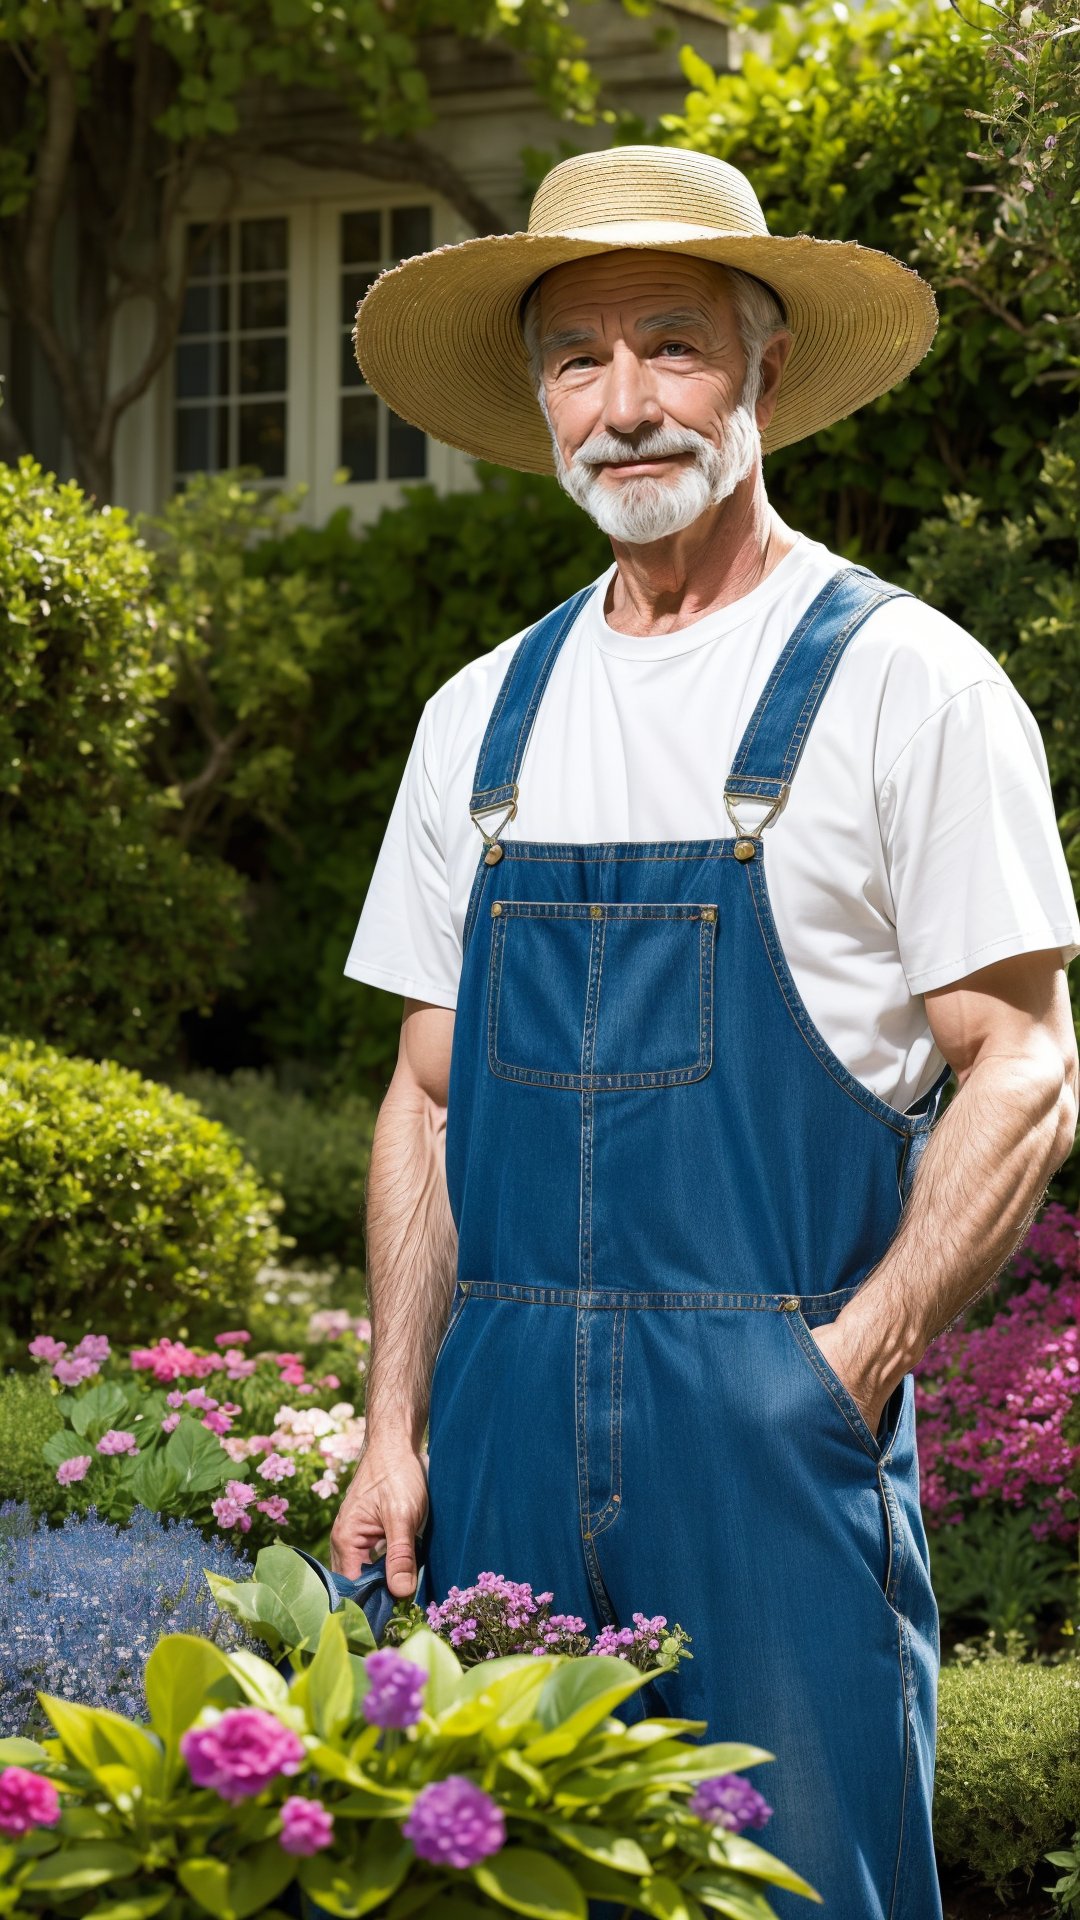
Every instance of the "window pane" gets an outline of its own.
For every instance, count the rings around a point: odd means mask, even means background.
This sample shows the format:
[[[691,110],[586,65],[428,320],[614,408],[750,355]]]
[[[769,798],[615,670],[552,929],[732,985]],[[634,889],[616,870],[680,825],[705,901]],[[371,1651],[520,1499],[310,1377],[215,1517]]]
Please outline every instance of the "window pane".
[[[341,320],[351,325],[355,319],[356,307],[377,276],[373,271],[366,273],[347,273],[342,276],[342,297]]]
[[[286,403],[282,401],[243,404],[238,409],[238,461],[242,464],[256,464],[268,477],[282,477],[285,471],[285,439]]]
[[[175,391],[178,398],[206,398],[225,394],[228,390],[228,347],[225,341],[178,343],[175,357]]]
[[[242,273],[278,271],[287,267],[287,222],[285,218],[244,219],[240,224],[240,267]]]
[[[405,423],[391,413],[389,417],[388,454],[388,475],[391,480],[423,479],[426,474],[426,440],[422,431]]]
[[[211,241],[205,246],[198,245],[209,231],[210,222],[189,223],[189,254],[193,276],[210,278],[228,273],[230,261],[230,231],[227,225],[221,228]]]
[[[206,408],[183,408],[176,411],[176,463],[178,470],[187,472],[208,470],[209,464],[213,410]]]
[[[378,211],[344,213],[341,217],[341,259],[343,264],[378,263],[382,257],[380,234],[380,215]]]
[[[425,206],[394,208],[391,217],[391,251],[394,258],[398,259],[429,250],[431,246],[431,209]]]
[[[349,469],[351,481],[357,482],[374,480],[377,476],[377,401],[373,395],[346,397],[341,404],[340,465]]]
[[[280,393],[285,391],[287,383],[287,344],[284,335],[241,339],[238,349],[238,380],[240,393]]]
[[[287,280],[276,280],[242,282],[239,291],[240,316],[239,322],[241,330],[285,328],[288,322]]]
[[[182,334],[202,334],[228,331],[229,324],[229,288],[227,284],[205,286],[191,285],[187,288],[181,317],[180,330]]]
[[[340,384],[346,387],[363,385],[363,376],[356,360],[354,344],[351,329],[342,334],[341,349],[341,369]]]

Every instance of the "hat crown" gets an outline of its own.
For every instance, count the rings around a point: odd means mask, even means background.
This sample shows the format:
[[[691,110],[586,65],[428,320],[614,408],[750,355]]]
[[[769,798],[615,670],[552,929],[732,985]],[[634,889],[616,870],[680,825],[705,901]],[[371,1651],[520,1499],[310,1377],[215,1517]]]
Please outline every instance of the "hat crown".
[[[713,156],[673,148],[629,146],[571,157],[547,173],[533,200],[528,227],[529,235],[552,235],[579,232],[629,223],[641,228],[666,223],[727,234],[767,235],[768,230],[760,204],[748,178],[728,163]]]

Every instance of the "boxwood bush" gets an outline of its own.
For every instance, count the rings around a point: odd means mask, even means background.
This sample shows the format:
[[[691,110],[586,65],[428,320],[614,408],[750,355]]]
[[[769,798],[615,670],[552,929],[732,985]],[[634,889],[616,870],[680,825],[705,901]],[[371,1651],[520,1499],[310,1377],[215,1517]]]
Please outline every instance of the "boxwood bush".
[[[1064,1844],[1075,1829],[1080,1801],[1080,1659],[1049,1665],[996,1656],[942,1669],[939,1696],[939,1739],[934,1811],[935,1840],[942,1865],[972,1869],[992,1888],[1003,1887],[1013,1873],[1034,1874],[1047,1851]]]
[[[115,1063],[70,1057],[30,1038],[0,1040],[0,1276],[10,1333],[19,1341],[39,1330],[58,1334],[88,1328],[128,1341],[213,1331],[237,1323],[258,1269],[282,1244],[277,1222],[283,1203],[255,1174],[231,1136],[188,1099]]]
[[[25,1504],[35,1516],[46,1516],[51,1520],[60,1519],[68,1506],[63,1490],[56,1484],[55,1469],[45,1463],[41,1450],[50,1436],[65,1424],[58,1407],[58,1395],[51,1390],[46,1377],[11,1372],[0,1378],[0,1507],[6,1502]]]

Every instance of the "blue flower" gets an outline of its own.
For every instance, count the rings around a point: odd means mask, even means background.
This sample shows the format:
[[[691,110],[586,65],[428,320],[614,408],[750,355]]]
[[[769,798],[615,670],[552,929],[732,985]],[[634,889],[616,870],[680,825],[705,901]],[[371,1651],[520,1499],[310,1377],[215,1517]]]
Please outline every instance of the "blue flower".
[[[239,1628],[214,1604],[203,1569],[242,1579],[251,1577],[251,1564],[224,1540],[207,1540],[189,1520],[169,1522],[143,1508],[136,1508],[125,1529],[100,1520],[94,1512],[69,1516],[60,1529],[50,1529],[44,1519],[36,1524],[28,1505],[0,1504],[0,1736],[41,1732],[45,1723],[34,1695],[39,1691],[139,1718],[147,1717],[142,1670],[151,1651],[164,1632],[184,1632],[227,1646],[248,1644]]]

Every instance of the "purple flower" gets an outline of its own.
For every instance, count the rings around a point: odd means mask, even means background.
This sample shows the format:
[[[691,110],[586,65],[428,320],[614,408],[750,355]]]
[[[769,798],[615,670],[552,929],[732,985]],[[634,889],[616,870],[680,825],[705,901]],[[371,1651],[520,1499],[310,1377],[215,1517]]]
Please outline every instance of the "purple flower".
[[[762,1828],[774,1812],[761,1795],[739,1774],[731,1773],[703,1780],[689,1802],[690,1811],[704,1821],[737,1833],[747,1827]]]
[[[300,1796],[289,1796],[282,1805],[280,1845],[285,1852],[294,1855],[309,1856],[333,1843],[333,1817],[320,1801],[307,1799]]]
[[[453,1775],[422,1788],[402,1828],[419,1857],[435,1865],[467,1868],[501,1849],[506,1839],[504,1815],[493,1799],[469,1778]]]
[[[97,1451],[104,1455],[134,1454],[138,1452],[136,1436],[129,1431],[109,1429],[97,1444]]]
[[[57,1468],[56,1479],[59,1485],[66,1486],[84,1479],[92,1464],[92,1457],[83,1455],[70,1458]]]
[[[427,1676],[419,1667],[391,1648],[382,1648],[365,1657],[364,1666],[370,1685],[362,1703],[362,1710],[368,1723],[382,1727],[402,1729],[415,1724],[420,1717]]]
[[[257,1707],[237,1707],[221,1712],[210,1724],[189,1729],[180,1740],[180,1749],[196,1786],[211,1789],[231,1803],[262,1792],[277,1776],[296,1774],[305,1761],[305,1747],[296,1733],[282,1725],[273,1714]]]
[[[46,1334],[37,1336],[29,1343],[28,1351],[33,1358],[46,1362],[51,1366],[62,1357],[66,1350],[66,1343]]]
[[[37,1774],[18,1766],[10,1766],[0,1770],[0,1834],[18,1839],[34,1828],[55,1825],[60,1817],[59,1794],[52,1782]]]

